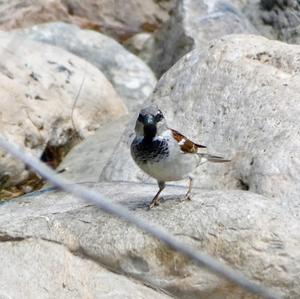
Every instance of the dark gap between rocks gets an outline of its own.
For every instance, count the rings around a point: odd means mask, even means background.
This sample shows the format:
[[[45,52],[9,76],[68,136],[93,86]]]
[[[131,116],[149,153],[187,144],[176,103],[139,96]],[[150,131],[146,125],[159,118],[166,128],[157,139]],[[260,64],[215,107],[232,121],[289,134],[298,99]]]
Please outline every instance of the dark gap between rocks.
[[[44,186],[46,182],[38,175],[32,171],[29,170],[29,175],[27,179],[15,185],[11,184],[11,181],[9,175],[4,175],[0,177],[0,202],[12,199],[34,191],[39,190]],[[64,158],[68,153],[81,139],[77,132],[71,129],[70,129],[68,133],[69,137],[67,143],[63,145],[55,146],[48,143],[45,149],[40,158],[40,160],[49,166],[50,168],[55,169],[58,167]]]
[[[249,189],[249,185],[241,179],[239,179],[238,182],[238,189],[241,190],[248,191]]]

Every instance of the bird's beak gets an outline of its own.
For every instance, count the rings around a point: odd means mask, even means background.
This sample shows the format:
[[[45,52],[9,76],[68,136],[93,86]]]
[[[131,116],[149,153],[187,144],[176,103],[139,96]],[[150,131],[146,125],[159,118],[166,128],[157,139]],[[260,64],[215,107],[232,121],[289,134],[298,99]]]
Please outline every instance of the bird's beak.
[[[154,138],[156,134],[157,130],[156,123],[154,117],[151,115],[146,115],[143,122],[144,126],[144,136],[150,138]]]

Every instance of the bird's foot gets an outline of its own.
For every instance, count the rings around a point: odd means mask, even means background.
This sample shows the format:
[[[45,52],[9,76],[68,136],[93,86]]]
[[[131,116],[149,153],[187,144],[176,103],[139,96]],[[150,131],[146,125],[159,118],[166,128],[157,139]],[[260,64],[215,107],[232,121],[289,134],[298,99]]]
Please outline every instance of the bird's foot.
[[[192,200],[192,196],[191,192],[186,193],[185,196],[180,200],[183,201],[191,201]]]
[[[162,198],[156,197],[158,198],[154,198],[151,202],[148,207],[149,210],[154,207],[159,205],[160,203],[160,199]]]

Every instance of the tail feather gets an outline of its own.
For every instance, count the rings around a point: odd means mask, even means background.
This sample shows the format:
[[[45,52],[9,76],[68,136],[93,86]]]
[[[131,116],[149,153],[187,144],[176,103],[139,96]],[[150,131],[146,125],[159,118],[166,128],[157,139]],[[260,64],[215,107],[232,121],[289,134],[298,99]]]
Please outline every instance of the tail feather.
[[[200,154],[201,156],[202,157],[206,159],[207,159],[207,161],[215,163],[222,163],[229,162],[232,160],[224,159],[223,157],[207,154]]]

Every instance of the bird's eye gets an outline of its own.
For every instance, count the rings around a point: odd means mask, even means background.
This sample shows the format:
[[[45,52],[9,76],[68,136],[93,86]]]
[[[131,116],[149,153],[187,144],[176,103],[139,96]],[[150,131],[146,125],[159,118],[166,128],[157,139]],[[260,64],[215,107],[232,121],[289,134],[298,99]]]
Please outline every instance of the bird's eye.
[[[163,115],[161,111],[159,110],[155,117],[156,122],[158,122],[162,120],[163,119]]]

